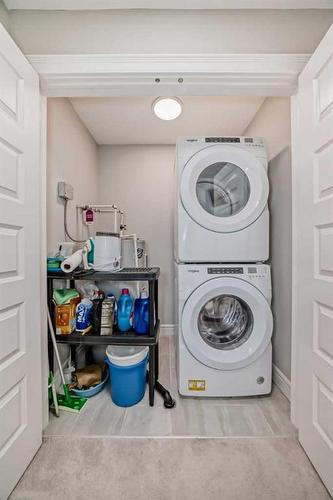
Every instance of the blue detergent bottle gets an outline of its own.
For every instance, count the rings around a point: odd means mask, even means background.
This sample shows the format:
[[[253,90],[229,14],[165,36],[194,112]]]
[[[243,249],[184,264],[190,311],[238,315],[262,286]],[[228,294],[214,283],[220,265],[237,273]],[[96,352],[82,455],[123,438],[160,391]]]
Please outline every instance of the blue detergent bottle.
[[[117,316],[118,326],[119,330],[125,332],[131,329],[132,324],[132,320],[133,300],[129,293],[129,289],[125,288],[124,287],[118,301]]]
[[[140,298],[136,298],[134,305],[134,329],[137,334],[147,334],[149,329],[149,299],[147,293],[145,289],[143,289],[140,294]]]

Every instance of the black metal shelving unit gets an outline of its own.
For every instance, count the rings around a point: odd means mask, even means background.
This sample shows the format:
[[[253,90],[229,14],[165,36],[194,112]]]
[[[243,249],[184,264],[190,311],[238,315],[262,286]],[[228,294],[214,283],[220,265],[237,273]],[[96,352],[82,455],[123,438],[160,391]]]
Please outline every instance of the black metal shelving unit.
[[[134,331],[122,332],[114,330],[111,336],[100,335],[96,332],[89,332],[84,335],[74,332],[67,335],[56,335],[57,343],[65,343],[71,345],[119,345],[148,346],[149,350],[149,367],[148,374],[149,396],[149,402],[150,406],[154,406],[154,393],[155,389],[161,394],[164,400],[164,404],[166,408],[172,408],[175,403],[168,390],[161,385],[159,381],[159,331],[160,323],[158,309],[158,281],[160,273],[160,269],[156,267],[152,268],[125,268],[117,272],[80,271],[72,273],[68,273],[48,272],[47,278],[48,282],[48,305],[53,319],[54,306],[52,298],[55,280],[69,280],[71,288],[75,288],[75,281],[82,280],[88,280],[96,282],[107,281],[123,282],[138,281],[144,281],[148,283],[149,301],[149,330],[147,335],[136,335]],[[49,341],[49,356],[51,361],[53,358],[53,350],[52,343]]]

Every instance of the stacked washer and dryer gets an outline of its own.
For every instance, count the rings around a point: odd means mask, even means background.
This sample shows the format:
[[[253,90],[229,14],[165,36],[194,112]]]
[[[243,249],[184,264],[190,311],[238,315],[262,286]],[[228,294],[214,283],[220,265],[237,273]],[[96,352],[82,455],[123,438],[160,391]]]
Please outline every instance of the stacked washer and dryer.
[[[267,174],[268,163],[264,141],[259,138],[237,137],[185,138],[177,143],[176,164],[175,254],[176,270],[177,361],[179,393],[185,396],[233,397],[267,394],[271,391],[272,350],[271,340],[273,325],[271,306],[271,282],[270,267],[264,263],[269,258],[269,219],[268,202],[269,186]]]

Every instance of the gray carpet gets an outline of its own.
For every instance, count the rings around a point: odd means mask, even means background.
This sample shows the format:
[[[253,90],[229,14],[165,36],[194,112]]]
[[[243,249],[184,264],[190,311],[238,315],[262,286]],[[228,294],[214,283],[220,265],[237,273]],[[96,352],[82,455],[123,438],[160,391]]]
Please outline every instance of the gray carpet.
[[[329,496],[301,448],[293,437],[250,438],[98,438],[59,438],[47,438],[12,495],[10,500],[102,500],[106,499],[139,500],[317,500],[329,500]]]

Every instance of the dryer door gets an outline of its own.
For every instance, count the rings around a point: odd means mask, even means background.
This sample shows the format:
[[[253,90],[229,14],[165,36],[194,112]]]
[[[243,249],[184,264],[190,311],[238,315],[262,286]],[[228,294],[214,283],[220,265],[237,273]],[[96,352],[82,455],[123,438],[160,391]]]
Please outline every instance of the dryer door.
[[[207,366],[219,369],[230,370],[246,366],[259,357],[265,350],[271,340],[273,324],[271,309],[265,297],[256,287],[241,279],[228,277],[220,277],[209,280],[197,288],[190,296],[184,306],[182,314],[182,333],[186,346],[196,359]]]
[[[215,232],[234,232],[244,229],[258,218],[266,206],[269,192],[269,186],[266,171],[257,158],[248,152],[240,148],[223,145],[216,145],[205,148],[192,156],[185,166],[181,178],[180,193],[183,206],[191,218],[200,225]]]

